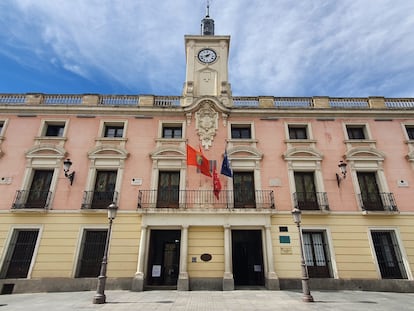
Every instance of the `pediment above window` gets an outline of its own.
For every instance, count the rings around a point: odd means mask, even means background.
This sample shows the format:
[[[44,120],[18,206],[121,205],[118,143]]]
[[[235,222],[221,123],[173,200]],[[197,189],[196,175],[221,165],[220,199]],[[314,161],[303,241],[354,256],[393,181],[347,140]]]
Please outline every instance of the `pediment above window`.
[[[169,145],[171,146],[162,146],[156,149],[150,155],[153,160],[156,159],[161,159],[165,158],[170,159],[168,158],[175,159],[185,159],[186,157],[186,153],[183,149],[173,145]]]
[[[65,157],[66,153],[65,149],[57,145],[51,144],[40,144],[42,145],[37,145],[29,149],[26,153],[26,157],[29,158],[53,158],[60,159],[64,157]]]
[[[378,150],[374,148],[364,147],[359,147],[357,148],[353,148],[348,151],[345,156],[346,161],[347,160],[368,160],[383,161],[385,158],[385,154]]]
[[[288,150],[283,154],[283,158],[288,161],[291,160],[306,160],[321,161],[323,158],[323,154],[319,151],[314,148],[308,147],[299,147],[295,148],[291,148]]]
[[[260,151],[253,147],[249,146],[234,146],[236,147],[229,148],[227,152],[229,157],[232,159],[243,158],[247,158],[259,160],[263,159],[263,155]]]
[[[124,148],[114,145],[101,145],[94,148],[88,152],[88,156],[90,159],[99,158],[109,158],[126,159],[129,155],[129,154]]]

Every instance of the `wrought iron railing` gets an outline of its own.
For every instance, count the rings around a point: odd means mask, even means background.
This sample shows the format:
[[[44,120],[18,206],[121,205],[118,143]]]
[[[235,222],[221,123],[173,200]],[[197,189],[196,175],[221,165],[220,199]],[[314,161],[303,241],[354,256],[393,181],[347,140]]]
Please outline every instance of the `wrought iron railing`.
[[[116,191],[84,191],[83,199],[81,207],[83,209],[107,209],[108,206],[112,203],[116,203],[118,199],[118,192]]]
[[[138,208],[183,208],[206,209],[223,209],[244,208],[267,209],[275,209],[274,192],[271,190],[257,190],[252,192],[252,197],[240,195],[240,191],[226,190],[221,190],[217,197],[215,196],[213,190],[172,190],[168,191],[148,190],[140,190],[138,193]]]
[[[358,196],[360,204],[362,210],[367,211],[398,211],[398,210],[393,193],[359,193]]]
[[[38,208],[41,209],[47,209],[49,205],[52,192],[48,191],[23,190],[17,190],[14,202],[12,206],[13,209]]]
[[[327,193],[325,192],[294,192],[293,196],[295,207],[301,210],[329,210],[329,206],[328,202]]]

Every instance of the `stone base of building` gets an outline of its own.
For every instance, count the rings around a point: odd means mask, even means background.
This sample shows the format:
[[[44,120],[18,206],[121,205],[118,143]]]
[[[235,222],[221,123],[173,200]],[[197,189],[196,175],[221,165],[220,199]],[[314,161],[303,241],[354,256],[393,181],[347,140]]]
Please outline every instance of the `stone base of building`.
[[[12,291],[9,293],[25,293],[48,292],[63,292],[86,291],[95,291],[97,288],[98,278],[44,278],[40,279],[0,279],[0,291]],[[108,278],[106,281],[106,285],[105,289],[110,290],[131,290],[131,277],[128,278]]]
[[[337,279],[323,278],[321,279],[313,278],[309,280],[310,290],[349,290],[368,291],[391,292],[414,293],[414,281],[403,279]],[[301,279],[279,279],[280,289],[282,290],[301,289]]]
[[[136,274],[132,280],[131,286],[131,290],[136,292],[143,291],[144,289],[144,275],[140,274]]]
[[[0,279],[0,290],[2,294],[23,293],[48,292],[96,291],[97,285],[97,278],[44,278],[40,279]],[[371,291],[414,293],[414,281],[408,280],[399,280],[395,279],[391,280],[343,279],[310,279],[309,285],[311,290],[348,290]],[[189,278],[185,284],[177,284],[177,290],[179,286],[184,290],[202,290],[221,291],[234,290],[234,280],[221,278]],[[144,280],[139,278],[108,278],[106,282],[106,290],[125,290],[140,291],[144,290]],[[266,279],[266,289],[271,290],[301,290],[301,279]]]

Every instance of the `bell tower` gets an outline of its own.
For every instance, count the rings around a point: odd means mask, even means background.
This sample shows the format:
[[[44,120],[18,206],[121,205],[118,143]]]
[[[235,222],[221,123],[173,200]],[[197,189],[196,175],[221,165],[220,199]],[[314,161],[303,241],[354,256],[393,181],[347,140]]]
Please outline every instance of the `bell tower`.
[[[229,52],[230,36],[221,36],[215,35],[214,21],[210,16],[210,8],[208,2],[206,15],[201,22],[201,35],[185,35],[186,62],[186,80],[184,84],[183,93],[184,100],[183,105],[186,106],[193,104],[194,100],[204,96],[211,96],[218,97],[225,106],[231,105],[231,88],[228,79],[228,58]]]

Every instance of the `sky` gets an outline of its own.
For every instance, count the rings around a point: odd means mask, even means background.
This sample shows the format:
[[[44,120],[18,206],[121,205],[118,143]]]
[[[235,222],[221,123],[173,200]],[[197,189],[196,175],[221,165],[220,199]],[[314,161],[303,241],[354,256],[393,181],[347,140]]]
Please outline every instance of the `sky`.
[[[310,97],[314,96],[351,97],[383,96],[388,97],[414,97],[414,0],[210,0],[210,17],[215,20],[215,35],[230,35],[229,78],[234,96]],[[200,20],[206,15],[206,0],[0,0],[0,93],[84,94],[88,93],[137,95],[144,94],[181,96],[185,75],[184,35],[200,35]]]

